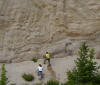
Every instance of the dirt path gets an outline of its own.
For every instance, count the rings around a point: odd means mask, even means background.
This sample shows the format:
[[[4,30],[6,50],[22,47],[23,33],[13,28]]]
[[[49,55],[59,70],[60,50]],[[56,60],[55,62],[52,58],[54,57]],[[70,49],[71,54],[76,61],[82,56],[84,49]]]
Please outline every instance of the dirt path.
[[[52,67],[53,66],[47,66],[47,68],[51,75],[51,79],[54,80],[56,80],[56,74]]]

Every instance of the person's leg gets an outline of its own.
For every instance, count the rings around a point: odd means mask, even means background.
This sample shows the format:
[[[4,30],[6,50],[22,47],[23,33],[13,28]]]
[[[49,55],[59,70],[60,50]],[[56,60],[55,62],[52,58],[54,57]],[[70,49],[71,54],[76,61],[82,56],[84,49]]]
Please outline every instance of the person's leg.
[[[49,67],[51,64],[50,63],[50,59],[48,59],[48,63]]]
[[[42,71],[38,72],[40,73],[40,81],[42,78]]]

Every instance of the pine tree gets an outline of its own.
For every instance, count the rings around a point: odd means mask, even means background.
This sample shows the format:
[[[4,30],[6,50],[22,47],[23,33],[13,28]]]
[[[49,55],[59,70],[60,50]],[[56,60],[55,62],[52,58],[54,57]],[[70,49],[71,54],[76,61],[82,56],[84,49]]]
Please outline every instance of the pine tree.
[[[5,64],[2,64],[2,69],[1,76],[0,85],[6,85],[7,83],[8,78],[6,76]]]
[[[90,50],[86,44],[87,43],[83,43],[81,47],[80,46],[79,56],[80,54],[79,58],[77,58],[76,62],[75,60],[76,66],[72,71],[73,72],[69,71],[68,74],[68,83],[73,83],[73,84],[74,85],[76,84],[77,85],[79,84],[77,83],[82,83],[93,82],[93,80],[95,77],[96,72],[98,71],[98,67],[96,65],[97,63],[93,61],[94,57],[94,49],[92,49]],[[70,85],[73,85],[72,84],[67,84]]]
[[[90,50],[89,49],[87,45],[85,44],[87,43],[83,43],[82,46],[81,48],[80,46],[80,53],[79,51],[80,56],[81,57],[77,58],[76,62],[76,66],[78,77],[79,78],[77,78],[79,82],[85,82],[92,81],[93,78],[96,70],[97,70],[96,66],[96,62],[93,61],[94,57],[94,49]]]

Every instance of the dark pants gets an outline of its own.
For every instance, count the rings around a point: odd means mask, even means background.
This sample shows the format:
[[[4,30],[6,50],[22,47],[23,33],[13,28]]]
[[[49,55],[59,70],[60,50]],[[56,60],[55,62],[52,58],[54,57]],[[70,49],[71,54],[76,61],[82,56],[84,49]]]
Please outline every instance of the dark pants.
[[[48,61],[48,65],[52,65],[50,63],[50,57],[49,59],[45,58],[44,59],[44,63],[45,65],[46,61]]]

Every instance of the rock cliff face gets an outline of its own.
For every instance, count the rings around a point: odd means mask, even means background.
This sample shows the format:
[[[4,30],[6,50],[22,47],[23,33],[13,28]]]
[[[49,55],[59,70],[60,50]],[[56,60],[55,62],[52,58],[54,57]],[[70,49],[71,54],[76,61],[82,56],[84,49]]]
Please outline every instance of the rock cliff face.
[[[0,0],[0,60],[1,62],[10,61],[16,62],[17,61],[28,60],[32,58],[33,57],[42,57],[43,54],[47,51],[48,51],[55,57],[63,57],[68,55],[69,54],[77,54],[77,50],[81,43],[81,42],[86,41],[89,46],[92,47],[96,48],[96,57],[100,59],[100,0]]]

